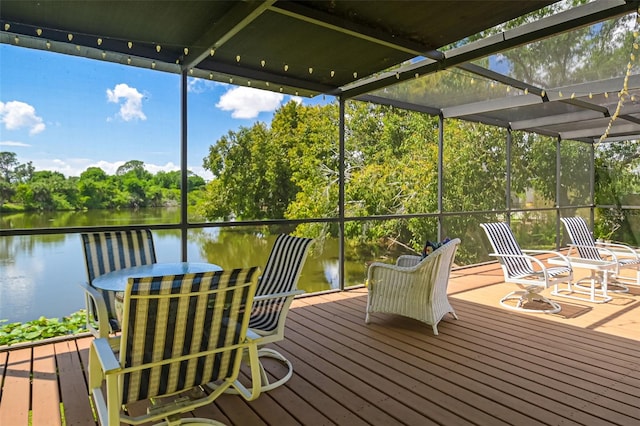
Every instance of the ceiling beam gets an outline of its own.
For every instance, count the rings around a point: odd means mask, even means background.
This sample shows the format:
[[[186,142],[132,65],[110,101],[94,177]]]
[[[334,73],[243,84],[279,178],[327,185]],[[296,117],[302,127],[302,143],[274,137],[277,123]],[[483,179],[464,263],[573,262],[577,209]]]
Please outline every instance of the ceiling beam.
[[[426,113],[430,115],[439,115],[440,110],[437,108],[401,101],[394,99],[376,96],[374,95],[362,95],[352,99],[354,100],[373,103],[382,105],[386,105],[402,109],[419,112]]]
[[[546,100],[546,95],[543,89],[526,83],[516,79],[480,66],[472,63],[466,63],[455,67],[457,68],[506,85],[522,90],[527,90],[528,92],[539,96]]]
[[[346,98],[353,97],[385,87],[420,75],[428,74],[503,51],[510,48],[540,40],[556,34],[599,22],[609,18],[626,14],[637,9],[638,2],[627,2],[621,0],[606,2],[592,2],[539,20],[486,38],[445,52],[445,59],[436,61],[431,59],[425,59],[373,77],[365,78],[342,87],[339,93],[333,93]]]
[[[459,118],[477,114],[485,114],[493,111],[510,109],[520,107],[524,107],[542,103],[541,97],[533,94],[528,94],[526,95],[522,95],[499,98],[487,101],[483,101],[465,104],[457,106],[447,107],[442,109],[443,118]]]
[[[449,107],[442,110],[445,117],[463,117],[467,115],[487,113],[498,110],[502,110],[539,104],[545,99],[549,102],[560,102],[572,105],[583,110],[597,111],[603,118],[611,115],[607,108],[594,102],[590,102],[586,96],[570,99],[571,93],[591,93],[595,95],[606,93],[616,93],[623,87],[625,78],[617,77],[612,79],[555,88],[544,91],[544,98],[542,97],[541,88],[534,88],[526,95],[513,96]],[[628,90],[640,89],[640,74],[629,76],[627,80]],[[475,66],[476,71],[483,68]],[[495,78],[497,73],[491,72]],[[509,77],[503,76],[507,82]],[[566,93],[560,97],[560,92]],[[531,94],[534,92],[540,95]]]
[[[594,138],[599,139],[605,132],[607,126],[597,126],[599,127],[564,132],[560,132],[560,137],[563,139]],[[635,134],[638,132],[638,126],[635,124],[628,123],[630,124],[620,124],[613,126],[609,133],[613,137],[618,135]]]
[[[275,86],[280,85],[296,87],[318,93],[326,93],[334,89],[334,86],[330,86],[315,82],[291,77],[287,75],[276,74],[262,70],[258,70],[225,63],[212,60],[206,63],[206,69],[201,70],[205,75],[210,72],[223,74],[233,76],[234,80],[234,84],[242,85],[242,79],[250,80],[257,80],[269,82]]]
[[[532,128],[556,125],[565,124],[581,121],[603,118],[602,114],[598,112],[589,110],[585,111],[581,111],[563,114],[559,114],[530,119],[511,122],[511,126],[512,130],[523,130]]]
[[[221,18],[216,20],[199,39],[194,42],[189,48],[192,53],[192,59],[182,62],[183,69],[194,68],[207,57],[211,56],[213,52],[241,31],[269,8],[276,0],[270,0],[266,1],[249,1],[237,2],[232,9]],[[198,46],[208,46],[205,48]]]
[[[619,142],[637,139],[640,139],[640,134],[635,134],[637,135],[627,135],[623,136],[609,137],[605,138],[602,142],[604,143],[613,142]]]
[[[279,2],[270,8],[270,10],[284,15],[335,31],[389,48],[411,54],[417,56],[424,56],[429,58],[444,59],[444,54],[431,46],[427,46],[416,42],[351,21],[344,18],[321,11],[308,6],[304,6],[300,3],[292,2]]]

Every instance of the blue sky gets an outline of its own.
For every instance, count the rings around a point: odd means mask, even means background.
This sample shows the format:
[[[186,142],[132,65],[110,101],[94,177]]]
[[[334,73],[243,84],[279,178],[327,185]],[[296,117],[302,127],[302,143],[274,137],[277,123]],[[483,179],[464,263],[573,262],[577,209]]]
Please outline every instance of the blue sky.
[[[0,151],[15,152],[20,163],[31,161],[37,170],[57,170],[68,176],[77,176],[88,167],[98,166],[110,175],[127,160],[141,160],[152,173],[179,169],[180,119],[180,75],[173,74],[8,45],[0,43]],[[202,159],[207,155],[209,147],[230,130],[235,130],[259,121],[270,123],[275,110],[285,103],[294,100],[307,105],[330,102],[329,98],[303,99],[277,93],[190,78],[188,99],[189,139],[188,168],[207,179],[211,176],[202,169]]]

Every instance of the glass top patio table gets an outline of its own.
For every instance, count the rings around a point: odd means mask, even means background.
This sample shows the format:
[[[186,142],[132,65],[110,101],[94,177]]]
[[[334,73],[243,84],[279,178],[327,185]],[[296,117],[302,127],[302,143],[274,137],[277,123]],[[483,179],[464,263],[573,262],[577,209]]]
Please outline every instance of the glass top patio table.
[[[92,282],[92,286],[105,290],[120,292],[124,292],[127,282],[129,278],[170,275],[179,275],[189,273],[210,272],[221,271],[222,269],[219,265],[208,263],[184,262],[177,262],[173,263],[157,263],[126,268],[121,269],[110,272],[95,278]]]

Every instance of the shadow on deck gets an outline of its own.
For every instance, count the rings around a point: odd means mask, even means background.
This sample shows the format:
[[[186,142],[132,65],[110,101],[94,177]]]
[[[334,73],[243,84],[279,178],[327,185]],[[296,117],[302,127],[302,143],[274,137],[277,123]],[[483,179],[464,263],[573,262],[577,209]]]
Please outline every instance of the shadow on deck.
[[[396,316],[377,314],[370,325],[364,323],[366,288],[296,299],[287,323],[287,339],[276,346],[294,365],[294,376],[288,383],[248,403],[238,396],[225,395],[212,405],[198,409],[193,415],[212,418],[233,425],[505,425],[640,425],[640,289],[636,287],[627,295],[614,295],[614,301],[601,305],[558,299],[564,309],[556,315],[519,314],[500,307],[497,301],[515,286],[504,284],[497,263],[455,270],[450,283],[450,299],[460,318],[457,322],[449,317],[439,324],[440,336],[434,336],[430,326]],[[86,384],[89,337],[0,351],[0,425],[95,425]],[[277,374],[280,366],[273,364],[266,367]]]

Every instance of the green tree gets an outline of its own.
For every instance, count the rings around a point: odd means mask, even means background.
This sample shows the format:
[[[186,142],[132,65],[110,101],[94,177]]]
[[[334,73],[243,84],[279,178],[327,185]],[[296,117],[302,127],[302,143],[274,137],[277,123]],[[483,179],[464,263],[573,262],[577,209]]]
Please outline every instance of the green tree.
[[[158,171],[153,178],[153,182],[159,186],[163,188],[170,189],[179,189],[181,181],[181,175],[180,171],[168,171],[170,172]]]
[[[14,168],[19,164],[17,160],[17,156],[14,152],[0,151],[0,178],[7,182],[11,182],[13,178]]]
[[[144,166],[144,162],[137,160],[131,160],[118,167],[116,171],[116,175],[119,176],[131,175],[132,174],[139,179],[146,179],[150,178],[150,173],[146,171]]]
[[[235,217],[247,219],[283,218],[291,202],[300,190],[294,179],[294,173],[300,169],[300,164],[308,159],[302,153],[303,147],[310,142],[301,131],[297,129],[298,125],[306,122],[302,117],[310,108],[290,102],[276,111],[270,130],[264,123],[256,123],[250,128],[242,127],[236,132],[231,131],[216,142],[209,150],[209,154],[204,160],[204,167],[212,172],[214,179],[207,185],[205,198],[208,200],[201,206],[202,214],[210,219]],[[306,129],[314,129],[311,124]]]
[[[596,189],[595,187],[596,204],[608,207],[597,210],[596,223],[594,233],[596,237],[619,240],[634,244],[640,243],[636,238],[631,225],[640,226],[633,212],[627,213],[623,208],[624,204],[637,205],[638,198],[636,194],[640,193],[640,177],[637,170],[640,166],[640,141],[635,140],[624,143],[599,144],[597,148],[595,175]]]
[[[15,186],[3,179],[0,179],[0,209],[6,201],[11,199],[15,195],[16,191]]]
[[[32,179],[35,172],[35,168],[30,160],[29,162],[25,163],[26,164],[21,164],[15,167],[14,174],[15,180],[18,182],[27,182]]]
[[[107,208],[111,206],[114,190],[112,181],[106,173],[100,167],[90,167],[80,174],[77,185],[79,196],[79,206],[83,208],[98,209]]]

